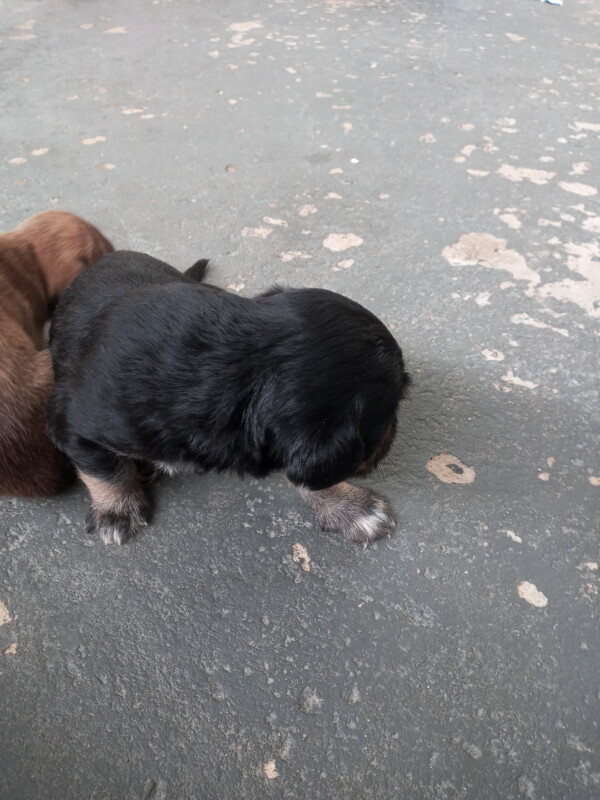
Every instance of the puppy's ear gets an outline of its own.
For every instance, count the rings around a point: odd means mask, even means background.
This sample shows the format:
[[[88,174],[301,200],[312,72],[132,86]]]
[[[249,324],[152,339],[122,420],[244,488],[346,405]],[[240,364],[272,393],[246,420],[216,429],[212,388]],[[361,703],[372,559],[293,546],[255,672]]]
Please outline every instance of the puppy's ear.
[[[209,261],[208,259],[200,259],[183,273],[184,276],[194,281],[201,282],[204,278],[208,267]]]
[[[347,479],[356,473],[365,456],[365,448],[356,425],[349,420],[344,424],[330,427],[331,429],[315,438],[308,437],[294,448],[288,458],[285,471],[288,478],[293,484],[300,485],[313,490],[320,490],[337,484]]]

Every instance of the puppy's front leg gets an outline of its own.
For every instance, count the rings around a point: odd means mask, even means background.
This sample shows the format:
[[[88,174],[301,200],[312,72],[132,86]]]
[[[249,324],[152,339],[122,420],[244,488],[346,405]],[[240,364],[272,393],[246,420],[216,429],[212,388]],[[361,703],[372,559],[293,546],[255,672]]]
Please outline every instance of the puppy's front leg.
[[[133,461],[116,455],[97,446],[90,442],[80,443],[75,452],[69,453],[77,468],[77,472],[89,491],[91,504],[87,517],[87,528],[89,533],[98,534],[105,544],[122,544],[148,522],[150,511],[148,498],[140,483],[137,467]]]
[[[322,530],[340,532],[348,540],[366,545],[379,539],[390,536],[395,526],[395,521],[391,506],[387,500],[374,492],[343,482],[327,489],[314,491],[298,486],[296,487],[306,503],[316,515]]]

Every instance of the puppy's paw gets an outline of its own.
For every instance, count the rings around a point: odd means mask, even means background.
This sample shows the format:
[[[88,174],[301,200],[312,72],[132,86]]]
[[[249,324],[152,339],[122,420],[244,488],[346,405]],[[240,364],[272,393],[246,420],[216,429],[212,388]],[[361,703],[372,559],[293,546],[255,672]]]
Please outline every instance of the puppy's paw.
[[[377,494],[364,490],[367,496],[353,504],[347,513],[350,519],[344,521],[340,532],[349,540],[366,545],[383,538],[389,538],[393,532],[396,524],[391,506],[387,500]]]
[[[396,524],[390,503],[384,498],[370,490],[342,483],[328,489],[311,492],[304,489],[300,491],[308,505],[315,511],[319,523],[323,530],[341,533],[348,540],[366,545],[391,535]]]
[[[148,521],[148,513],[146,509],[137,506],[125,512],[102,512],[90,508],[87,518],[87,533],[100,536],[104,544],[123,544],[137,533]]]

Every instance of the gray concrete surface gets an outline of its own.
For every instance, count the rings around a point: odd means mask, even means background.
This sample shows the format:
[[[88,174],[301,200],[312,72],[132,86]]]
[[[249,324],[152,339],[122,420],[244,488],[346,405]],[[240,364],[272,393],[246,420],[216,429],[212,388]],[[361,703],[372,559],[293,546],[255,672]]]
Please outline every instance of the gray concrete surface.
[[[600,12],[593,0],[566,0],[562,9],[528,0],[378,2],[366,0],[59,2],[1,2],[1,228],[6,231],[30,214],[49,208],[70,209],[96,222],[119,247],[142,249],[184,268],[202,255],[213,259],[212,281],[248,295],[279,281],[335,289],[367,304],[392,328],[405,350],[416,384],[402,411],[399,440],[387,464],[367,482],[392,498],[399,516],[395,538],[363,551],[320,532],[301,502],[278,477],[259,483],[226,476],[181,477],[160,482],[155,522],[140,538],[118,550],[88,539],[82,528],[87,499],[80,488],[49,502],[0,499],[0,797],[4,800],[210,800],[218,798],[400,799],[429,798],[576,800],[600,797],[598,586],[598,354],[600,208],[598,202]],[[342,252],[326,249],[327,236],[352,233],[363,242]],[[312,570],[304,573],[290,556],[297,542],[308,549]]]

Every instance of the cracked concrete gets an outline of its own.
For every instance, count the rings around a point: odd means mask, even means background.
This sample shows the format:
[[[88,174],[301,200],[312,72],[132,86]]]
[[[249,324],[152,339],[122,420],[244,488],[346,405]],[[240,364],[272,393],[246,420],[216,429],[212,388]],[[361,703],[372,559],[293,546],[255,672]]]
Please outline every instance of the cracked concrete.
[[[3,231],[46,208],[65,208],[91,219],[120,247],[144,250],[183,269],[202,256],[212,259],[211,281],[248,295],[277,282],[327,287],[357,299],[378,314],[400,340],[415,380],[392,456],[366,484],[379,488],[395,504],[399,522],[393,538],[364,551],[319,531],[300,499],[277,477],[260,483],[211,474],[160,480],[154,524],[133,542],[119,549],[87,539],[82,526],[87,501],[81,487],[48,502],[0,498],[0,792],[1,800],[211,800],[219,798],[471,798],[592,800],[600,791],[598,588],[599,428],[598,257],[598,95],[600,12],[593,0],[566,0],[563,8],[530,1],[281,0],[263,4],[243,0],[65,3],[23,0],[1,4],[2,135],[0,157]],[[446,259],[461,240],[486,251]]]

